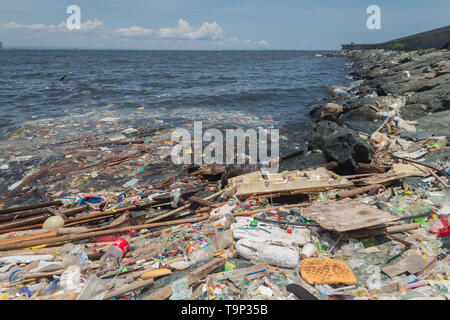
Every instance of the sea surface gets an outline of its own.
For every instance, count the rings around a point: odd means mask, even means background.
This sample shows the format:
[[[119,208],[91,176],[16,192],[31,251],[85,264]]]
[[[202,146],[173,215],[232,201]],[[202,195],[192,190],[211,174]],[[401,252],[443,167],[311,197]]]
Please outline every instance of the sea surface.
[[[249,126],[258,126],[258,119],[269,119],[278,126],[287,130],[292,138],[303,133],[310,122],[309,111],[328,95],[329,85],[346,85],[352,81],[346,77],[348,70],[348,61],[338,57],[324,57],[325,52],[309,51],[109,51],[79,50],[10,50],[0,50],[0,139],[6,139],[25,123],[45,119],[59,119],[86,114],[90,117],[105,110],[114,110],[121,119],[140,110],[144,110],[154,118],[174,126],[194,120],[218,119],[222,126],[228,122],[245,123]]]

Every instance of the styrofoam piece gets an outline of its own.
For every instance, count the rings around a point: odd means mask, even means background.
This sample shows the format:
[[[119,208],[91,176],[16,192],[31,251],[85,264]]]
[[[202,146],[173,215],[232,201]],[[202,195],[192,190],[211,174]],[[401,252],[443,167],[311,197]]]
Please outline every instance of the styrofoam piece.
[[[248,260],[263,261],[273,265],[281,267],[294,268],[298,265],[299,255],[298,249],[293,246],[288,246],[271,241],[260,241],[253,239],[242,239],[236,242],[236,250],[240,256]]]

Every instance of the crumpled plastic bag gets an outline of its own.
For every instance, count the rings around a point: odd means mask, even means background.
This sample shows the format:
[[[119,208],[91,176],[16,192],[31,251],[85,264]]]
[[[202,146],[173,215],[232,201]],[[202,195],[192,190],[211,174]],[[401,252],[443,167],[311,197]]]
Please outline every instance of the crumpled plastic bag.
[[[388,148],[390,144],[390,139],[384,134],[379,132],[375,132],[371,135],[370,140],[371,142],[374,146],[377,151],[381,151],[386,149]]]

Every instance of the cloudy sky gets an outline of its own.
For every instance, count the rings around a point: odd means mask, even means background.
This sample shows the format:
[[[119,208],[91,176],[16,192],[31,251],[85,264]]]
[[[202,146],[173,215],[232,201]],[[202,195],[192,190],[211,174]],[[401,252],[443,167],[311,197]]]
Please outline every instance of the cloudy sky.
[[[384,41],[443,26],[449,25],[450,0],[338,0],[220,0],[63,0],[1,0],[0,5],[0,40],[9,48],[90,48],[121,49],[297,49],[301,50],[316,49],[338,49],[342,43],[356,42],[367,43]],[[381,8],[381,30],[369,30],[365,24],[369,15],[365,10],[374,3]],[[81,30],[68,30],[66,22],[69,16],[66,12],[68,5],[78,5],[81,10]]]

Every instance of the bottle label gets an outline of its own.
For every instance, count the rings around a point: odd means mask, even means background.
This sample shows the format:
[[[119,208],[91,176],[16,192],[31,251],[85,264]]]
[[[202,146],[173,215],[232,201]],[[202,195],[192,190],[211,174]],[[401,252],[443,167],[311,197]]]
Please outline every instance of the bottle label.
[[[127,251],[128,251],[130,247],[128,241],[122,238],[118,238],[112,245],[118,247],[122,250],[123,254],[124,255],[125,255]]]

